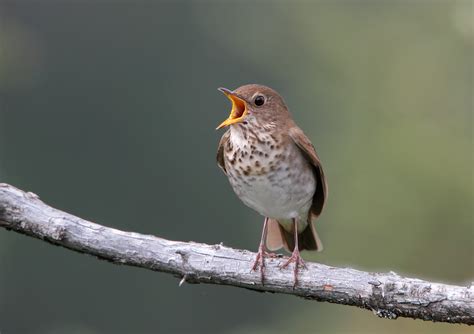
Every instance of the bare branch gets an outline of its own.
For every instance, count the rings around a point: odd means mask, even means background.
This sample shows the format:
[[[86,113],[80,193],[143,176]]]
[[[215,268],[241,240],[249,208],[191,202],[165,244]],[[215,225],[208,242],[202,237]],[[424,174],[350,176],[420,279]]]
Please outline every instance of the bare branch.
[[[265,292],[272,292],[290,294],[308,299],[355,306],[373,311],[378,316],[391,319],[402,317],[453,323],[474,324],[474,288],[435,283],[412,278],[401,277],[395,273],[370,273],[348,268],[337,268],[315,263],[307,263],[307,269],[300,272],[299,285],[293,289],[293,270],[279,270],[279,265],[283,259],[275,258],[267,260],[265,285],[261,285],[259,273],[249,271],[256,254],[248,251],[229,248],[221,245],[208,245],[199,243],[172,241],[148,235],[122,231],[93,223],[53,208],[44,203],[33,193],[25,192],[6,184],[0,184],[0,226],[27,235],[79,252],[96,256],[114,263],[135,266],[172,274],[180,279],[180,283],[202,283],[230,285]]]

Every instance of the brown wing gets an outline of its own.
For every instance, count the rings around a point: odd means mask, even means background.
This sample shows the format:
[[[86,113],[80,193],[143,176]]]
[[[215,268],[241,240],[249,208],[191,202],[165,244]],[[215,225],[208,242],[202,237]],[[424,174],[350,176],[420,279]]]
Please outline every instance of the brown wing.
[[[227,174],[225,167],[224,156],[224,148],[226,144],[229,139],[230,134],[230,130],[229,130],[224,133],[224,134],[221,138],[221,139],[218,145],[217,154],[216,158],[218,166],[222,169],[225,174]]]
[[[317,183],[317,187],[314,195],[312,204],[311,209],[311,213],[316,216],[320,215],[325,203],[327,196],[328,190],[327,184],[322,167],[320,160],[312,144],[300,128],[296,126],[291,127],[289,132],[290,136],[294,142],[302,152],[308,161],[313,167],[314,174],[316,178]]]

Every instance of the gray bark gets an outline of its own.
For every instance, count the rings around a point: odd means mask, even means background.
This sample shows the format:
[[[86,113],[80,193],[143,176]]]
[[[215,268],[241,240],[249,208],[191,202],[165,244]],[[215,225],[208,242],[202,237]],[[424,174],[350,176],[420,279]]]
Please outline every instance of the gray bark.
[[[373,311],[377,316],[392,319],[403,317],[453,323],[474,324],[474,288],[429,282],[418,279],[402,277],[393,272],[387,273],[370,273],[348,268],[338,268],[316,263],[307,263],[307,269],[300,270],[298,285],[293,288],[293,269],[280,270],[279,265],[284,260],[278,257],[267,259],[264,286],[260,280],[260,274],[250,270],[256,254],[245,250],[234,249],[220,245],[209,245],[192,242],[172,241],[149,235],[122,231],[90,222],[51,207],[41,201],[38,196],[30,192],[25,192],[9,185],[0,183],[0,226],[33,237],[79,252],[96,256],[114,263],[134,266],[172,274],[185,282],[229,285],[258,291],[291,294],[307,299],[355,306]]]

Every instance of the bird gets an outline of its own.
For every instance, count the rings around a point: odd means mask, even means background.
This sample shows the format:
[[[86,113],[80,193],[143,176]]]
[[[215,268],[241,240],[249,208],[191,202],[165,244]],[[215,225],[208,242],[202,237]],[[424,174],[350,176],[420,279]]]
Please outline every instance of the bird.
[[[217,163],[227,177],[233,190],[244,204],[265,217],[258,251],[251,270],[256,271],[260,269],[262,285],[265,278],[265,258],[275,256],[272,252],[283,248],[292,254],[280,268],[286,268],[294,262],[294,288],[298,283],[298,269],[307,267],[299,251],[306,250],[322,251],[323,247],[312,221],[320,216],[327,199],[328,187],[319,156],[309,139],[294,121],[283,98],[274,89],[258,84],[246,84],[234,90],[218,88],[232,103],[232,108],[229,116],[215,129],[228,128],[219,141],[217,152]]]

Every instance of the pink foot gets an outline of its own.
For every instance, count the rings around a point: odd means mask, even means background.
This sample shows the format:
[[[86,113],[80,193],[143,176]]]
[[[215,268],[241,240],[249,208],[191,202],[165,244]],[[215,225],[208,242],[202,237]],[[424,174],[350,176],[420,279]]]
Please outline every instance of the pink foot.
[[[287,268],[290,263],[295,263],[294,270],[294,281],[293,288],[297,287],[298,281],[298,274],[299,268],[300,266],[305,269],[307,268],[305,263],[301,256],[299,251],[297,247],[296,246],[291,256],[280,268],[284,269]]]
[[[256,271],[260,266],[261,279],[262,285],[264,285],[264,281],[265,263],[265,257],[275,258],[277,255],[273,253],[267,252],[264,245],[260,245],[259,248],[256,258],[252,267],[252,271]]]

